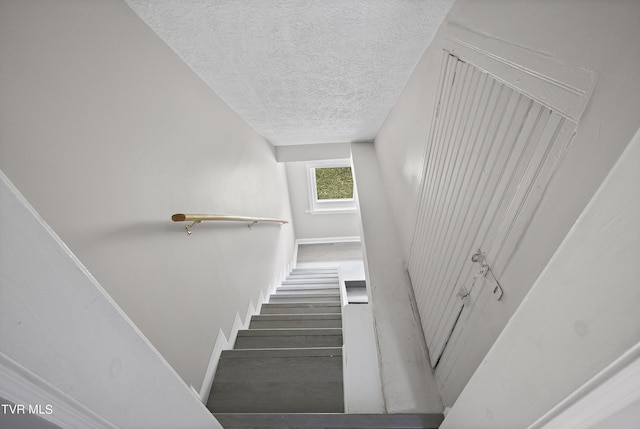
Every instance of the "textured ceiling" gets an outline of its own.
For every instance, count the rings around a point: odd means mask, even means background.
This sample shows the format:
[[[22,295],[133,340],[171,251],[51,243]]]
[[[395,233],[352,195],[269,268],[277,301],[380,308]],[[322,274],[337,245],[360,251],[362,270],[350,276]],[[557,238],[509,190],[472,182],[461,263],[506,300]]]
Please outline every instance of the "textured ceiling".
[[[282,145],[370,140],[374,138],[416,65],[450,8],[454,0],[159,0],[126,0],[130,7],[221,97],[265,138],[275,145]]]

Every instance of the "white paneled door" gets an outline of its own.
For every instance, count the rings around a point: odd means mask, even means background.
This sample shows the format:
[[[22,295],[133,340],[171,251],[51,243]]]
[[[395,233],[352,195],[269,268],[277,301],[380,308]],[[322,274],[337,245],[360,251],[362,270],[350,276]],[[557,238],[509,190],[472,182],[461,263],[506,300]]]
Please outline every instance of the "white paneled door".
[[[505,84],[483,71],[445,51],[442,67],[437,106],[425,155],[425,167],[408,264],[432,364],[437,364],[465,304],[460,296],[482,286],[484,282],[474,282],[480,266],[470,261],[472,255],[480,248],[498,281],[535,212],[560,159],[575,130],[575,123]],[[507,294],[509,285],[503,285]]]

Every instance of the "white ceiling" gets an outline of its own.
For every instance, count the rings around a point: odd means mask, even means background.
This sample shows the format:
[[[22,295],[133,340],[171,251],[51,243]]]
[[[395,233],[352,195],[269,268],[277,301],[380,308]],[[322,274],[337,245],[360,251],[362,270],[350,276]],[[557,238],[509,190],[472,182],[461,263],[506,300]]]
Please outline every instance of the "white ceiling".
[[[136,0],[126,0],[129,6],[220,96],[264,137],[276,146],[283,145],[373,140],[420,58],[452,5],[453,0]]]

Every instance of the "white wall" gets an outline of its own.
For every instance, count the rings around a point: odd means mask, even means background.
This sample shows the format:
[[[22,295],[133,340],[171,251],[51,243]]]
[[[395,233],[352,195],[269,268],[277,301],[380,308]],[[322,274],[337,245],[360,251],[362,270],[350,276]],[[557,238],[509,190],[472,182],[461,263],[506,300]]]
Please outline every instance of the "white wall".
[[[44,411],[42,417],[64,427],[176,428],[221,428],[211,414],[175,372],[124,314],[75,256],[45,223],[0,170],[0,310],[0,395],[15,404],[38,407]],[[29,415],[17,415],[14,420],[30,422]]]
[[[469,382],[446,418],[442,428],[525,428],[640,341],[640,283],[640,223],[640,133],[637,133],[632,142],[562,243]]]
[[[418,192],[421,185],[424,156],[434,105],[442,55],[441,50],[450,23],[479,32],[478,37],[493,37],[572,66],[582,67],[598,74],[597,85],[579,125],[574,139],[513,256],[500,278],[505,294],[502,301],[488,299],[476,302],[462,316],[436,371],[445,406],[453,403],[515,310],[640,124],[640,88],[635,80],[640,73],[640,51],[620,49],[640,39],[640,4],[632,1],[584,2],[566,0],[559,2],[497,1],[493,0],[480,2],[457,0],[445,23],[419,63],[399,100],[387,119],[375,142],[380,167],[402,245],[402,250],[407,257]]]
[[[285,164],[291,202],[291,208],[295,229],[297,239],[309,239],[335,237],[352,237],[359,236],[359,218],[357,213],[321,214],[313,214],[309,213],[309,193],[308,188],[306,162],[288,162]]]
[[[250,231],[245,224],[204,224],[196,227],[189,238],[182,224],[171,223],[170,216],[175,212],[216,213],[291,219],[284,167],[274,160],[273,147],[256,133],[215,94],[122,2],[101,0],[56,2],[7,0],[0,3],[0,167],[178,373],[189,384],[199,390],[219,328],[228,335],[237,312],[244,316],[250,300],[255,302],[291,261],[294,242],[293,225],[255,225]]]
[[[279,162],[311,161],[324,160],[329,160],[350,158],[350,147],[349,143],[326,143],[322,144],[311,144],[284,146],[275,146],[276,158]]]
[[[388,200],[384,191],[373,143],[352,143],[353,165],[361,215],[362,231],[361,236],[374,325],[385,409],[389,413],[442,413],[442,405],[437,389],[436,382],[428,363],[428,355],[410,282],[402,260],[401,249]]]

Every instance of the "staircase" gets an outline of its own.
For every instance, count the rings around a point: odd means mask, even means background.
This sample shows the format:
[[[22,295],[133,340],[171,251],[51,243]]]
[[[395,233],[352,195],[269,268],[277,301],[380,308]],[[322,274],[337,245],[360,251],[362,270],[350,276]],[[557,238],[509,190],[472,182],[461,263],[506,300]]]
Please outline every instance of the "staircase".
[[[338,275],[336,268],[316,268],[312,269],[294,269],[270,297],[269,302],[262,305],[261,313],[252,317],[248,329],[239,331],[233,350],[222,351],[207,406],[225,428],[437,428],[442,420],[442,415],[390,415],[344,414],[343,360],[342,351],[342,318]]]

